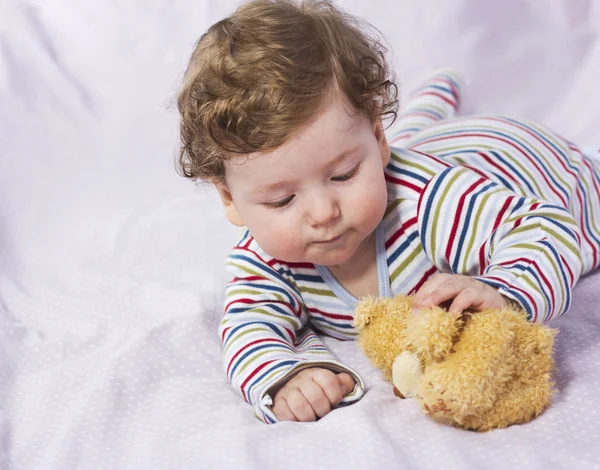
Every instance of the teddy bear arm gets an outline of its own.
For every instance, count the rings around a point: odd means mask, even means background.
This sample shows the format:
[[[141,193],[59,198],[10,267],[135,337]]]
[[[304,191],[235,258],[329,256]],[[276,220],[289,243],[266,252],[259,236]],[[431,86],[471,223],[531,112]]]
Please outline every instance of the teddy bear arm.
[[[382,371],[384,378],[388,381],[392,381],[392,365],[394,360],[401,352],[412,349],[407,339],[406,332],[406,318],[410,314],[411,300],[405,296],[399,295],[391,299],[387,298],[377,299],[368,297],[361,299],[355,313],[355,326],[359,332],[359,346],[373,365]]]

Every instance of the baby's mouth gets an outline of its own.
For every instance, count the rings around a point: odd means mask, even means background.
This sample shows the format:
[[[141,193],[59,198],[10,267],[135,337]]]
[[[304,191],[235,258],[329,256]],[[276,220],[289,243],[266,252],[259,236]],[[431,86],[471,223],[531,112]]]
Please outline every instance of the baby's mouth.
[[[315,241],[314,243],[319,244],[327,244],[334,243],[342,239],[342,237],[347,233],[344,231],[339,235],[333,238],[323,240],[319,241]]]

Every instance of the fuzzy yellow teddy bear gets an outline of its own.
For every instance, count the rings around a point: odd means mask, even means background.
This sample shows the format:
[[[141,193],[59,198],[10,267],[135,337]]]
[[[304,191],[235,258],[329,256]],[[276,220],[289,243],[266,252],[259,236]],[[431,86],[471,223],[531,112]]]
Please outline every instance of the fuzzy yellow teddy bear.
[[[492,309],[472,314],[451,314],[439,307],[433,307],[413,315],[412,310],[413,297],[400,295],[392,299],[366,297],[356,308],[354,324],[359,331],[359,344],[373,364],[382,370],[385,379],[393,383],[396,395],[402,398],[415,397],[425,413],[439,422],[473,430],[484,431],[530,421],[541,413],[549,404],[553,389],[552,372],[554,368],[553,347],[556,330],[526,321],[525,313],[516,308]]]

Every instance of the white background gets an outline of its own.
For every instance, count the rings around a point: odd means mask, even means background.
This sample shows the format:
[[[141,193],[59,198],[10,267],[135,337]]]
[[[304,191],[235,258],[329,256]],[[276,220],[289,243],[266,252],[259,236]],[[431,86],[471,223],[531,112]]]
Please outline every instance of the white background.
[[[0,431],[0,466],[17,469],[278,468],[592,468],[600,462],[600,415],[596,400],[600,386],[600,273],[585,278],[576,289],[572,310],[553,325],[562,329],[557,341],[557,395],[551,408],[533,423],[480,435],[436,425],[420,414],[414,402],[397,400],[353,344],[327,341],[341,360],[361,370],[370,389],[362,401],[312,424],[285,423],[270,427],[258,421],[225,382],[216,327],[222,313],[223,261],[238,231],[226,224],[213,189],[193,185],[176,174],[174,164],[178,149],[178,118],[173,101],[194,43],[208,26],[236,8],[233,0],[26,1],[2,0],[0,7]],[[592,0],[506,0],[420,0],[338,1],[340,5],[372,22],[386,37],[403,94],[435,67],[450,65],[463,71],[467,81],[463,111],[509,113],[539,120],[578,143],[600,145],[600,2]]]

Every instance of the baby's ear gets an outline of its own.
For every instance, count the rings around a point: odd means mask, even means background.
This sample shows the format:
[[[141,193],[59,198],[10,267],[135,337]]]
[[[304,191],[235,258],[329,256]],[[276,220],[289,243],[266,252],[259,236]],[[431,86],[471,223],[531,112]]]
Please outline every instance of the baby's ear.
[[[381,151],[382,164],[384,168],[388,165],[391,157],[391,153],[383,127],[381,116],[375,119],[373,126],[373,132],[378,142],[380,153]]]
[[[432,307],[419,312],[418,314],[412,315],[407,323],[407,336],[415,351],[420,354],[427,364],[444,360],[450,352],[454,344],[457,340],[461,329],[464,323],[461,314],[451,314],[438,307]]]
[[[218,192],[226,212],[226,216],[230,223],[234,225],[242,227],[246,224],[244,224],[240,215],[234,202],[230,191],[223,179],[213,179],[212,181],[216,188]]]

